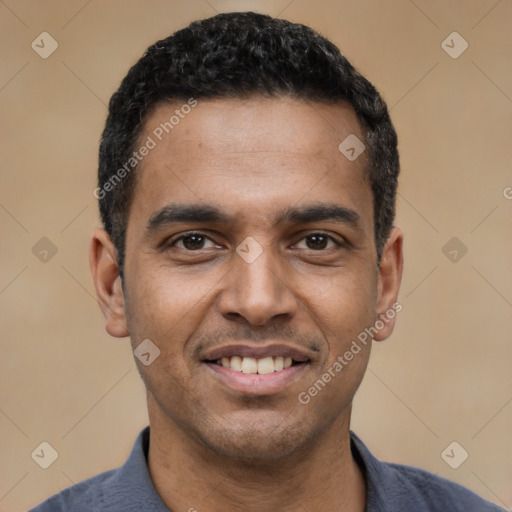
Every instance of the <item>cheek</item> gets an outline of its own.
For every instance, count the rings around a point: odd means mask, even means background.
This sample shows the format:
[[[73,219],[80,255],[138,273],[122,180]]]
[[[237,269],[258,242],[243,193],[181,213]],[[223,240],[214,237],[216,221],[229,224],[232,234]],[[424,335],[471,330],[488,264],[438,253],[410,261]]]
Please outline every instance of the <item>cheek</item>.
[[[373,325],[375,317],[376,297],[376,283],[372,279],[371,272],[360,270],[360,273],[356,272],[348,274],[333,283],[331,289],[332,300],[323,302],[329,304],[328,317],[329,329],[326,333],[329,345],[329,352],[320,372],[320,379],[325,385],[325,390],[321,389],[323,396],[318,402],[337,404],[337,412],[350,403],[364,375],[369,359],[371,348],[371,338],[364,339],[360,337],[367,327]],[[318,383],[315,388],[322,387],[322,383]],[[366,275],[367,279],[362,279],[360,275]]]
[[[307,306],[319,327],[323,332],[329,344],[330,357],[345,351],[345,346],[368,326],[373,324],[376,312],[376,281],[368,270],[362,269],[351,271],[347,269],[334,276],[327,276],[321,280],[305,278],[300,281],[301,299]]]
[[[369,360],[370,346],[362,347],[360,352],[352,356],[351,360],[346,360],[343,356],[337,357],[322,369],[315,379],[309,383],[309,387],[301,392],[298,397],[299,403],[310,409],[310,413],[314,416],[322,417],[324,422],[328,425],[342,414],[344,410],[350,407],[354,396],[363,378]]]
[[[145,338],[149,338],[163,351],[170,353],[182,352],[186,341],[194,331],[205,310],[209,306],[215,283],[219,280],[220,276],[216,272],[208,273],[184,274],[161,265],[153,270],[149,269],[151,263],[142,261],[132,272],[132,276],[138,276],[128,288],[127,299],[128,306],[127,315],[128,324],[133,344],[137,344]]]

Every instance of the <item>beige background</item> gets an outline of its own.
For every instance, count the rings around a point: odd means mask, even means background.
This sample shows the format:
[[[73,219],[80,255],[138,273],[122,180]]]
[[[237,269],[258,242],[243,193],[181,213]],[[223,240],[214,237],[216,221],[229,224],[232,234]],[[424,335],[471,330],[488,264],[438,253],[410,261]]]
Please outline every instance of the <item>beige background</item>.
[[[0,511],[21,511],[74,482],[123,463],[138,432],[147,422],[143,385],[134,366],[128,340],[114,340],[106,335],[89,273],[87,252],[91,231],[99,223],[94,191],[98,143],[105,117],[107,101],[126,72],[150,44],[195,20],[223,11],[252,9],[311,25],[338,44],[342,52],[382,91],[399,134],[402,170],[397,222],[405,231],[405,268],[397,330],[391,339],[374,347],[370,368],[355,402],[353,427],[379,458],[421,467],[465,485],[486,498],[512,510],[512,264],[512,199],[511,146],[512,78],[512,4],[509,0],[409,1],[233,1],[23,1],[7,0],[0,2],[1,183],[0,203],[2,267],[0,273],[1,344],[0,395]],[[60,454],[54,464],[44,471],[31,459],[31,452],[45,440]],[[458,469],[451,469],[440,456],[442,451],[455,440],[470,454]],[[41,59],[30,44],[43,31],[49,32],[60,46],[48,59]],[[460,58],[452,59],[441,47],[442,41],[455,30],[470,44]],[[57,254],[42,263],[31,250],[43,236],[57,246]],[[469,249],[455,264],[441,250],[454,235]]]

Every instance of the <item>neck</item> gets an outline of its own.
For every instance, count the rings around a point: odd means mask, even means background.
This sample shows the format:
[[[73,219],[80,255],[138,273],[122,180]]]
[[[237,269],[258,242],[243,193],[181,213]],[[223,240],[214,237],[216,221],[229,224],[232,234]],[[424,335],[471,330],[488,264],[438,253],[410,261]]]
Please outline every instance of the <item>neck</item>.
[[[218,454],[193,439],[161,413],[150,408],[150,420],[151,430],[148,466],[154,486],[165,504],[174,512],[207,510],[211,512],[232,511],[257,512],[297,512],[307,510],[322,510],[326,512],[364,512],[366,499],[366,487],[364,478],[351,453],[349,430],[350,417],[337,420],[322,437],[281,460],[263,461],[233,459]]]

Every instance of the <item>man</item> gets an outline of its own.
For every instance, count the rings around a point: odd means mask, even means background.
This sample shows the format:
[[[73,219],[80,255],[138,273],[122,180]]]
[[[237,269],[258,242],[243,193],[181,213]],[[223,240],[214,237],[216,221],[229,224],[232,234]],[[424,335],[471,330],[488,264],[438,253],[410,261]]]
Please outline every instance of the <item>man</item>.
[[[351,66],[334,45],[306,26],[249,12],[223,14],[195,23],[156,44],[134,65],[111,100],[100,150],[98,196],[103,224],[93,235],[90,255],[92,274],[109,335],[130,336],[138,368],[146,387],[150,426],[141,432],[125,465],[66,489],[32,510],[37,511],[290,511],[361,512],[394,511],[496,511],[501,510],[462,487],[418,469],[378,462],[350,428],[351,403],[367,366],[372,340],[381,341],[391,334],[400,304],[397,300],[402,271],[402,231],[393,224],[399,167],[396,136],[385,105],[374,87]]]

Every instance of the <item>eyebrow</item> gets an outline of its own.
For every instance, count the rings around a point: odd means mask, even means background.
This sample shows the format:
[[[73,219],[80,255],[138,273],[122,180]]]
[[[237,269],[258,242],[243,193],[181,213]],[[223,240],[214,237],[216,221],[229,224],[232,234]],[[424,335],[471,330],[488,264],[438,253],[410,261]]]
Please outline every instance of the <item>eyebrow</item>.
[[[146,232],[150,234],[172,224],[188,222],[203,223],[228,223],[232,220],[231,216],[223,212],[215,206],[200,204],[177,204],[173,203],[165,206],[151,216],[146,226]]]
[[[152,215],[146,225],[146,235],[149,236],[162,229],[178,223],[216,223],[225,224],[234,223],[237,216],[229,214],[212,205],[204,204],[183,204],[173,203],[163,207]],[[329,220],[342,223],[358,230],[362,229],[360,216],[355,210],[335,204],[328,204],[323,203],[294,207],[283,208],[275,220],[274,224],[310,223]]]
[[[361,229],[361,219],[359,215],[355,210],[335,204],[316,204],[314,205],[306,205],[302,207],[294,207],[286,208],[282,213],[281,218],[277,219],[278,223],[309,223],[328,220],[343,223],[348,225],[355,229]]]

